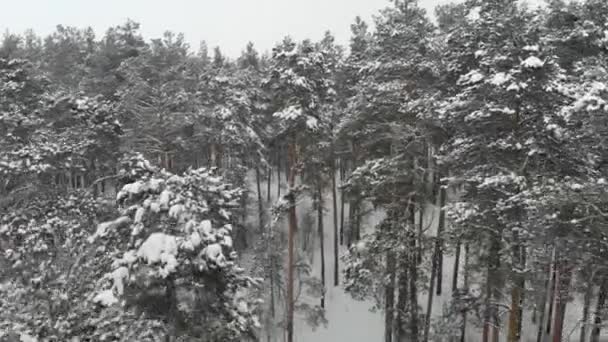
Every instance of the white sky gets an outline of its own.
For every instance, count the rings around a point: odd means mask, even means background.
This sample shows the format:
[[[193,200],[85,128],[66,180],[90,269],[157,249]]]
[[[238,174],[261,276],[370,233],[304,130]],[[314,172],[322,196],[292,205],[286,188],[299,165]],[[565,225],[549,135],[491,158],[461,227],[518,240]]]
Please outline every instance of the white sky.
[[[298,40],[309,38],[316,40],[321,38],[324,31],[329,30],[335,34],[339,43],[347,44],[350,34],[350,25],[357,14],[371,23],[371,16],[380,9],[389,5],[389,0],[174,0],[170,1],[164,0],[0,0],[0,30],[20,33],[30,28],[42,36],[52,32],[57,24],[81,27],[91,26],[99,37],[109,27],[123,23],[128,18],[135,20],[141,24],[141,31],[146,39],[158,37],[166,30],[184,33],[193,50],[198,50],[200,40],[206,40],[210,49],[217,45],[221,47],[224,53],[232,57],[238,56],[248,41],[252,41],[258,50],[269,50],[287,34]],[[420,0],[420,4],[431,14],[436,4],[448,2],[450,0]]]

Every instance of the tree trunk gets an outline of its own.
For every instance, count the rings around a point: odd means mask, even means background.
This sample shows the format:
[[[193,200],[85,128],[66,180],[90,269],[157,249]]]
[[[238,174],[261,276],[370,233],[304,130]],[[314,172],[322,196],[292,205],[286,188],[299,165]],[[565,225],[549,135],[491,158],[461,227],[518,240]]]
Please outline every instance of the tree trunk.
[[[464,258],[463,283],[464,288],[467,292],[468,296],[469,288],[468,266],[469,260],[469,244],[465,242],[465,251],[464,249],[465,254]],[[466,342],[466,330],[467,316],[467,312],[466,307],[462,314],[462,320],[461,331],[460,342]]]
[[[333,143],[332,146],[332,154],[331,171],[330,171],[332,179],[332,192],[333,212],[334,238],[334,286],[339,286],[339,251],[338,220],[337,216],[338,212],[337,207],[336,178],[335,158],[333,150]]]
[[[344,245],[344,227],[345,207],[345,203],[346,203],[343,189],[341,189],[340,192],[340,233],[339,231],[340,237],[340,245]],[[341,160],[340,166],[341,172],[340,171],[341,177],[341,181],[342,183],[345,171],[345,170]]]
[[[320,302],[321,307],[325,309],[325,290],[326,286],[325,271],[325,258],[324,237],[323,214],[323,203],[322,190],[320,184],[318,187],[318,201],[317,205],[318,223],[318,230],[320,245],[320,251],[321,273],[321,279],[323,291]]]
[[[486,294],[484,306],[484,312],[482,336],[482,342],[486,342],[490,341],[490,334],[493,326],[492,321],[496,324],[495,317],[495,306],[492,302],[495,298],[498,266],[497,261],[499,257],[498,254],[500,246],[498,241],[498,237],[492,236],[491,246],[489,251],[487,271],[486,288]]]
[[[281,193],[281,189],[280,185],[281,181],[281,149],[279,148],[277,148],[277,194],[277,200],[280,199]]]
[[[584,296],[583,311],[582,315],[579,342],[585,342],[587,335],[587,326],[589,318],[589,309],[591,304],[591,300],[593,293],[593,270],[590,269],[590,267],[587,267],[587,273],[591,273],[589,277],[586,290]]]
[[[271,200],[271,183],[272,173],[272,169],[269,164],[267,172],[267,202],[270,202]]]
[[[440,212],[438,225],[436,245],[437,259],[437,275],[436,273],[437,281],[436,293],[439,297],[442,293],[443,267],[443,232],[445,225],[445,212],[444,208],[446,203],[446,190],[444,187],[440,187],[439,194],[439,200]]]
[[[598,296],[598,299],[596,305],[594,323],[593,328],[591,332],[590,342],[599,342],[599,339],[601,330],[602,320],[604,312],[607,296],[608,298],[608,277],[604,276],[600,285]]]
[[[408,279],[407,260],[407,256],[401,254],[400,257],[401,261],[399,265],[398,291],[397,308],[397,315],[396,320],[397,324],[396,331],[396,338],[397,342],[409,342],[408,336],[406,328],[406,314],[408,311]]]
[[[539,307],[540,316],[537,321],[538,323],[537,338],[537,342],[543,342],[544,331],[545,325],[547,312],[548,308],[547,303],[548,298],[552,298],[551,289],[553,285],[553,280],[552,278],[553,274],[552,269],[554,254],[554,249],[551,252],[551,259],[549,265],[545,274],[545,279],[543,291],[539,303],[537,303],[537,307]]]
[[[257,185],[258,205],[258,211],[259,231],[260,233],[264,232],[264,224],[263,220],[264,216],[263,203],[263,196],[261,190],[261,176],[259,167],[256,167],[256,181]]]
[[[437,269],[437,256],[435,252],[433,254],[431,264],[431,269],[429,289],[428,293],[427,306],[427,310],[424,324],[423,342],[427,342],[430,328],[430,324],[432,313],[432,307],[434,291],[435,281],[435,277]]]
[[[520,332],[522,308],[523,294],[525,283],[525,279],[522,273],[525,266],[525,254],[518,235],[515,231],[513,235],[512,262],[515,269],[512,273],[511,303],[510,307],[507,342],[520,342]]]
[[[287,320],[287,342],[293,342],[294,318],[294,263],[295,254],[294,247],[297,228],[296,200],[293,191],[295,185],[297,156],[296,155],[296,140],[294,135],[288,145],[288,155],[289,175],[288,180],[289,188],[288,192],[289,192],[288,200],[290,205],[289,210],[288,252],[287,265],[288,270],[287,281]],[[280,170],[280,165],[278,169]]]
[[[455,253],[454,264],[452,282],[452,293],[456,292],[458,288],[458,278],[460,263],[461,245],[461,241],[462,240],[458,239],[455,248]]]
[[[413,205],[410,212],[410,251],[408,251],[409,257],[409,264],[408,262],[409,270],[409,288],[410,310],[410,338],[407,342],[418,342],[419,340],[418,304],[417,277],[416,250],[415,216],[415,210]]]
[[[559,288],[556,292],[556,299],[553,342],[562,342],[563,326],[569,293],[571,278],[571,271],[566,261],[565,260],[559,263],[558,280],[558,284]]]
[[[396,261],[393,252],[388,251],[386,257],[386,267],[388,275],[389,281],[385,288],[385,342],[392,342],[393,340],[394,307],[395,295],[396,269]]]

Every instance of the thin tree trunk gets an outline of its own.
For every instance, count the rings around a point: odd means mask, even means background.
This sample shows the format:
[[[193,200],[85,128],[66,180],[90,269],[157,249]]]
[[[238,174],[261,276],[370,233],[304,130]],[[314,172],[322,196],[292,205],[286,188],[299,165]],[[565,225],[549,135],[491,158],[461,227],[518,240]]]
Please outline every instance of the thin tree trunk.
[[[455,248],[455,253],[454,264],[452,282],[452,293],[456,292],[458,288],[458,278],[460,263],[461,245],[461,241],[462,240],[458,239]]]
[[[425,324],[424,328],[423,341],[427,342],[430,329],[430,324],[432,313],[432,307],[434,291],[435,281],[435,277],[437,269],[437,257],[436,250],[433,254],[431,264],[431,269],[429,289],[427,303],[427,308],[424,325]]]
[[[464,288],[467,292],[468,295],[469,289],[468,264],[469,262],[469,244],[465,242],[465,249],[464,264],[464,268],[463,272],[464,272],[463,278],[464,276],[463,282]],[[462,320],[461,333],[460,342],[465,342],[466,340],[466,330],[467,316],[467,312],[466,308],[463,312],[462,316],[463,316]]]
[[[409,257],[409,288],[410,310],[410,340],[407,342],[418,342],[419,340],[418,304],[417,277],[416,250],[415,216],[415,210],[413,205],[410,210],[410,251],[408,251]]]
[[[277,195],[277,200],[280,198],[281,194],[281,189],[280,185],[281,181],[281,151],[280,147],[278,148],[277,149]]]
[[[397,342],[409,342],[406,326],[406,315],[408,307],[408,277],[407,256],[402,254],[400,256],[401,261],[399,265],[400,273],[399,271],[398,286],[397,311],[396,324],[397,322],[396,333],[396,338]]]
[[[393,252],[388,251],[386,257],[386,267],[388,275],[389,281],[385,288],[385,342],[392,342],[393,340],[394,307],[395,303],[396,262]]]
[[[294,249],[295,241],[295,237],[297,230],[297,220],[295,194],[292,192],[295,186],[296,170],[296,162],[297,164],[295,133],[290,142],[289,141],[288,151],[289,179],[288,177],[289,191],[289,195],[288,199],[290,204],[289,213],[288,249],[287,266],[288,270],[287,281],[287,320],[287,342],[293,342],[294,320],[294,271],[295,253]]]
[[[550,287],[552,284],[552,267],[554,251],[552,249],[551,253],[552,257],[546,272],[544,284],[543,291],[540,298],[540,302],[537,303],[537,310],[540,314],[540,316],[537,320],[538,324],[537,337],[537,342],[543,342],[546,315],[548,310],[547,303],[547,298],[552,298]]]
[[[345,207],[345,203],[346,203],[343,189],[340,189],[340,233],[339,231],[340,237],[340,245],[344,245],[344,227]],[[343,180],[345,171],[345,167],[343,164],[343,160],[342,162],[341,160],[340,165],[341,183]]]
[[[263,220],[264,216],[263,207],[263,196],[261,190],[261,176],[259,167],[256,167],[256,181],[257,185],[258,205],[258,210],[259,230],[261,234],[264,230],[264,224]]]
[[[557,291],[557,298],[558,302],[555,309],[554,334],[554,342],[561,342],[563,335],[563,327],[567,305],[567,300],[569,295],[569,291],[571,283],[572,273],[570,267],[565,260],[560,263],[559,282],[559,291]]]
[[[520,244],[517,234],[514,234],[513,263],[518,269],[514,270],[512,287],[511,292],[511,301],[508,328],[508,342],[520,342],[521,312],[522,314],[521,306],[523,298],[523,293],[525,282],[525,280],[521,272],[525,266],[523,263],[523,256],[522,247]]]
[[[484,312],[482,336],[482,342],[486,342],[490,341],[490,336],[492,325],[492,321],[495,315],[494,314],[495,308],[492,302],[496,289],[496,280],[497,266],[496,259],[498,259],[498,254],[499,244],[497,241],[498,237],[493,236],[489,252],[488,261],[486,285],[486,293],[484,307]]]
[[[549,289],[549,294],[547,299],[548,301],[548,307],[546,317],[545,317],[547,322],[546,325],[545,336],[551,336],[552,328],[552,322],[554,306],[554,302],[557,284],[557,258],[558,256],[556,247],[554,246],[553,254],[553,258],[551,266],[551,277]]]
[[[444,208],[446,203],[446,190],[444,187],[440,187],[439,194],[439,199],[440,213],[438,225],[436,245],[437,259],[437,275],[436,273],[437,281],[436,293],[439,297],[442,293],[443,267],[443,232],[445,225],[445,212]]]
[[[272,173],[272,169],[269,164],[267,172],[267,202],[270,202],[271,200],[271,183]]]
[[[585,342],[587,335],[587,325],[589,318],[589,309],[591,304],[591,300],[593,293],[593,279],[594,274],[590,267],[587,267],[587,271],[591,273],[589,277],[586,290],[584,296],[583,311],[582,315],[579,342]]]
[[[318,230],[320,245],[321,279],[323,291],[320,302],[321,307],[325,309],[325,290],[326,286],[325,271],[325,258],[324,237],[323,214],[323,203],[322,190],[319,184],[318,191],[318,201],[317,205],[318,223]]]
[[[600,333],[601,331],[602,319],[604,312],[607,296],[608,298],[608,277],[604,276],[600,285],[598,296],[598,299],[596,305],[594,323],[593,328],[591,332],[590,342],[599,342]]]
[[[339,249],[338,245],[339,241],[338,231],[337,204],[336,181],[336,175],[335,158],[332,143],[332,154],[331,171],[330,171],[332,179],[332,194],[333,210],[332,217],[333,215],[334,235],[334,286],[339,286]]]

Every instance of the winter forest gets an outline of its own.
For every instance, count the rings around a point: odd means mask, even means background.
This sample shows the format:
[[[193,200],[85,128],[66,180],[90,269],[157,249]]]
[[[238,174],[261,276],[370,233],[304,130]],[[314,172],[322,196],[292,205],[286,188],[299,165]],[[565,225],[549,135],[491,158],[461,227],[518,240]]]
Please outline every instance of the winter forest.
[[[0,342],[158,341],[163,342],[514,342],[608,342],[608,0],[549,0],[537,9],[515,0],[473,0],[441,5],[429,14],[414,0],[392,0],[368,22],[358,17],[352,21],[350,42],[341,46],[329,31],[319,41],[284,38],[270,51],[259,51],[249,43],[237,59],[226,56],[220,47],[192,49],[181,34],[168,32],[158,39],[143,39],[138,22],[129,20],[96,36],[92,29],[59,25],[51,35],[6,32],[0,42]]]

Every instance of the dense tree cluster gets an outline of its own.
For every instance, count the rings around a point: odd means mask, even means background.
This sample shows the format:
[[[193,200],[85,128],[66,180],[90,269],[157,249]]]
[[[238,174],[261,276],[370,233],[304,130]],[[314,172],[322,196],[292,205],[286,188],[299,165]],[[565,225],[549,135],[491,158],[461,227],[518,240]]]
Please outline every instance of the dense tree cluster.
[[[260,55],[250,43],[239,58],[230,61],[217,47],[211,57],[205,44],[194,54],[182,35],[169,32],[147,43],[134,21],[110,29],[98,39],[91,30],[60,26],[49,36],[5,34],[0,49],[0,327],[0,341],[27,335],[46,341],[157,341],[238,341],[270,339],[282,328],[289,342],[293,340],[295,314],[303,314],[312,325],[323,324],[327,287],[340,285],[357,300],[371,299],[384,314],[385,341],[465,340],[478,334],[483,342],[522,341],[525,315],[531,315],[537,341],[562,341],[566,308],[577,297],[583,298],[583,312],[579,322],[580,340],[597,342],[607,315],[608,277],[608,3],[602,0],[548,1],[545,7],[533,10],[514,0],[469,0],[436,8],[436,25],[414,0],[396,0],[376,15],[373,30],[360,18],[354,20],[349,50],[339,46],[329,32],[320,41],[283,39],[269,54]],[[449,287],[452,294],[443,312],[432,312],[434,298]],[[445,255],[453,256],[452,284],[443,284]],[[321,269],[309,266],[317,238]],[[373,212],[383,217],[379,225],[367,227],[365,217]],[[332,274],[326,274],[326,246],[332,246]],[[333,221],[324,222],[326,210],[333,211]]]

